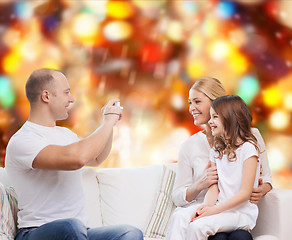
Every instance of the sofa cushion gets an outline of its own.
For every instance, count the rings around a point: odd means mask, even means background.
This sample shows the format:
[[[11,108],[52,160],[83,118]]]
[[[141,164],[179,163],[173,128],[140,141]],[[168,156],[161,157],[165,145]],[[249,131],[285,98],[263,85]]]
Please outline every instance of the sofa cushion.
[[[9,199],[13,200],[14,201],[15,200],[15,196],[10,195],[8,198],[5,187],[0,182],[0,202],[1,208],[0,219],[1,217],[0,226],[0,238],[3,240],[13,240],[16,232],[16,224],[14,216],[10,206]],[[13,202],[11,202],[12,206]],[[9,193],[12,194],[12,192]]]
[[[97,171],[97,176],[100,188],[101,202],[102,216],[104,225],[129,224],[143,230],[145,229],[155,205],[163,173],[163,165],[154,165],[156,166],[151,166],[131,168],[107,169],[102,169]]]
[[[160,239],[165,237],[166,228],[171,215],[175,207],[171,197],[172,193],[173,186],[175,178],[175,172],[171,169],[164,165],[164,170],[160,188],[155,207],[153,211],[147,227],[144,232],[145,232],[144,236],[148,238],[160,238]]]
[[[88,218],[88,226],[89,228],[93,228],[102,226],[101,212],[100,205],[99,188],[96,176],[96,172],[94,169],[87,167],[82,168],[83,187],[85,195],[85,208]]]

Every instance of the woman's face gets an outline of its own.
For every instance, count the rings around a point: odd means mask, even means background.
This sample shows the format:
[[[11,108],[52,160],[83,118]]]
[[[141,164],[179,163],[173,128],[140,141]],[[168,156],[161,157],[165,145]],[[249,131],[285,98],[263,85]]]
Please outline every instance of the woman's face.
[[[210,108],[212,101],[203,93],[195,89],[191,89],[189,92],[189,111],[192,116],[193,116],[194,120],[194,124],[198,126],[205,124],[207,124],[210,118]]]

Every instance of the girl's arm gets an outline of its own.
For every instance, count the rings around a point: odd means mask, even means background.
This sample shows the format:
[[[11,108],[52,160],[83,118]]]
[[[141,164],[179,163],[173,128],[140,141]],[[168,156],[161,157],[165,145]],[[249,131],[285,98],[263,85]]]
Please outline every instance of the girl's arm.
[[[210,207],[214,206],[217,201],[219,193],[219,190],[217,182],[209,187],[204,199],[204,203],[196,210],[191,220],[191,222],[197,218],[199,216],[201,211],[206,207]],[[211,167],[215,167],[216,169],[216,165],[215,163],[211,163]]]
[[[210,215],[217,214],[235,207],[246,201],[248,201],[250,197],[252,192],[256,174],[257,164],[258,159],[256,156],[252,156],[244,161],[243,168],[243,172],[240,191],[231,198],[224,202],[224,203],[214,206],[210,207],[211,206],[207,206],[203,208],[198,212],[199,216],[198,218]]]

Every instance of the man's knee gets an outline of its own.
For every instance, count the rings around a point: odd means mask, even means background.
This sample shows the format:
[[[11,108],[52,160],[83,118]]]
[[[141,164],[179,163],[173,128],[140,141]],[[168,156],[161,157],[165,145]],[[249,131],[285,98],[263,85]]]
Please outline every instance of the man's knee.
[[[252,236],[248,231],[241,229],[233,231],[229,235],[228,240],[253,240]]]
[[[124,225],[122,226],[124,233],[121,239],[124,240],[143,240],[143,232],[139,229],[135,227],[128,225]]]
[[[59,226],[57,227],[64,237],[64,239],[86,239],[87,235],[87,230],[83,223],[80,221],[76,219],[65,219],[61,220],[58,220],[60,224],[56,224]]]

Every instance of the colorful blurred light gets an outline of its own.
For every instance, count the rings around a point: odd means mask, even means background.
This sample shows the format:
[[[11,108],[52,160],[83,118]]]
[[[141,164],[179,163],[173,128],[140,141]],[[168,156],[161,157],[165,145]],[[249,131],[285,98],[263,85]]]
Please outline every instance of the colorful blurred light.
[[[11,121],[11,117],[8,111],[4,110],[5,109],[0,109],[0,129],[7,129],[5,128],[9,127],[9,125]]]
[[[15,46],[13,50],[7,55],[3,58],[3,68],[6,73],[9,74],[16,72],[19,68],[21,63],[22,58],[19,49],[20,51],[19,46]]]
[[[160,16],[161,12],[163,9],[163,7],[166,7],[166,0],[158,0],[160,1],[154,0],[146,0],[148,1],[142,0],[132,0],[132,3],[136,6],[141,9],[143,15],[145,15],[148,17],[153,18],[157,18]]]
[[[149,42],[151,43],[147,43],[140,49],[140,53],[142,61],[143,62],[155,62],[162,61],[166,59],[170,53],[170,49],[166,47],[162,46],[162,44],[159,44],[155,42]]]
[[[210,37],[214,36],[217,32],[218,30],[218,26],[216,22],[216,19],[214,18],[206,18],[203,23],[202,26],[203,32],[206,37]]]
[[[170,97],[172,98],[170,99],[172,107],[177,110],[181,110],[185,109],[185,101],[184,96],[183,96],[179,94],[174,94]]]
[[[260,89],[260,86],[258,80],[255,76],[250,75],[246,75],[240,80],[239,84],[239,88],[236,94],[240,96],[245,102],[248,105],[250,105],[254,98],[258,93]]]
[[[189,14],[194,14],[198,12],[198,6],[196,2],[190,1],[183,1],[182,5],[183,13],[186,14],[184,13]]]
[[[106,38],[107,39],[110,41],[114,42],[121,41],[127,39],[132,35],[133,31],[132,25],[125,21],[113,21],[105,26],[103,31]]]
[[[270,115],[269,119],[269,123],[272,128],[278,130],[283,130],[287,128],[289,126],[290,122],[290,114],[287,112],[283,110],[276,110]]]
[[[264,90],[262,94],[263,95],[263,99],[266,106],[275,108],[280,106],[282,102],[282,94],[276,86],[273,86],[269,88]]]
[[[270,145],[267,151],[268,156],[269,160],[269,164],[272,171],[278,171],[284,168],[285,166],[285,157],[283,153],[278,148],[271,146]]]
[[[199,60],[194,60],[196,61],[191,61],[187,63],[187,71],[188,75],[192,78],[197,78],[202,76],[203,75],[204,75],[205,70],[206,66],[203,62]]]
[[[233,51],[229,54],[228,59],[228,63],[230,67],[234,72],[238,74],[242,74],[246,72],[248,68],[248,62],[244,56],[245,55],[243,55],[236,51]]]
[[[14,10],[17,17],[23,20],[27,20],[28,19],[32,16],[33,12],[33,8],[31,6],[29,2],[25,1],[16,1],[14,4]]]
[[[292,92],[287,92],[289,93],[285,94],[284,99],[284,106],[287,110],[292,111]]]
[[[216,12],[218,16],[224,19],[228,19],[232,17],[234,14],[236,10],[236,7],[234,3],[230,1],[222,1],[220,2],[219,2],[217,7]]]
[[[0,76],[0,105],[5,108],[9,108],[12,107],[15,101],[15,96],[12,88],[10,79],[5,76],[1,75],[3,76]]]
[[[84,0],[83,1],[86,6],[86,9],[84,11],[95,15],[96,18],[100,21],[101,21],[105,20],[106,16],[107,8],[106,10],[107,0],[100,1]]]
[[[168,23],[168,27],[166,33],[166,34],[171,41],[177,42],[181,42],[183,39],[183,27],[181,23],[182,22],[176,21],[171,21]]]
[[[213,41],[208,47],[208,51],[211,56],[214,60],[218,60],[219,61],[224,59],[230,54],[230,50],[231,46],[227,42],[222,40],[217,40],[219,41]]]
[[[2,38],[2,42],[7,46],[11,48],[15,47],[19,42],[20,41],[21,33],[18,29],[14,28],[8,28],[7,31],[5,31]]]
[[[73,21],[73,24],[72,29],[73,33],[80,42],[87,46],[91,46],[95,44],[98,41],[99,31],[100,30],[99,23],[94,16],[94,15],[82,13],[83,14],[79,14]]]
[[[134,14],[134,10],[130,2],[124,1],[109,1],[106,6],[107,11],[107,15],[110,17],[118,19],[125,19],[130,17]]]

